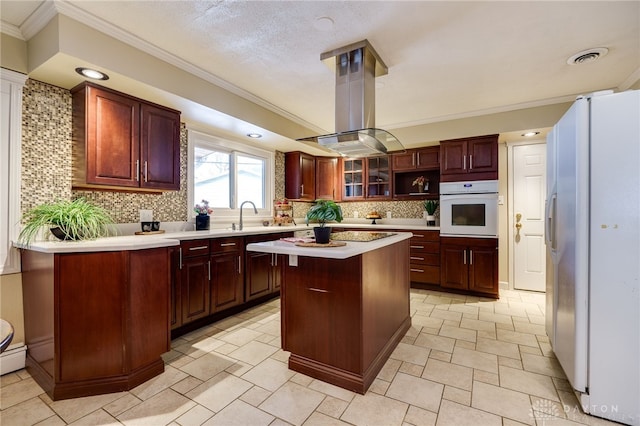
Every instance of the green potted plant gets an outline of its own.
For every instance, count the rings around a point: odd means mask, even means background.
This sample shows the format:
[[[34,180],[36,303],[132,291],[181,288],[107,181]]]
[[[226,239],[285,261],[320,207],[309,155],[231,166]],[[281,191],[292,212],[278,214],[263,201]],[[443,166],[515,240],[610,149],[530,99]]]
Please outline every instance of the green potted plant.
[[[62,200],[37,206],[24,214],[22,219],[24,226],[19,235],[18,242],[28,245],[37,238],[43,227],[50,227],[51,233],[45,233],[45,238],[49,238],[51,234],[62,240],[73,240],[92,239],[107,236],[109,230],[107,225],[112,223],[112,219],[105,209],[88,202],[83,198],[79,198],[72,201],[68,200]]]
[[[439,205],[439,201],[435,200],[425,200],[423,203],[424,208],[427,214],[426,221],[427,219],[427,223],[428,227],[430,225],[435,226],[436,222],[435,221],[435,213]]]
[[[317,222],[319,226],[314,227],[314,231],[316,243],[323,244],[329,243],[331,228],[325,226],[328,221],[342,222],[343,218],[342,208],[333,201],[329,200],[318,199],[312,207],[310,208],[305,217],[307,226],[311,220]]]

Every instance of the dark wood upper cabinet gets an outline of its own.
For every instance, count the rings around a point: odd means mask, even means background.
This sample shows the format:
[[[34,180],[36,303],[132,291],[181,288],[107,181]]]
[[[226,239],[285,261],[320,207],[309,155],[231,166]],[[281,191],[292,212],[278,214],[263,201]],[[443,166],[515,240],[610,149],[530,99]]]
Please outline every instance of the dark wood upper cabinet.
[[[498,134],[476,137],[451,140],[441,142],[440,147],[441,163],[440,167],[441,181],[446,182],[465,180],[491,180],[498,179]]]
[[[159,191],[166,190],[179,190],[180,182],[180,112],[144,101],[85,81],[72,89],[73,105],[73,186],[80,188],[87,187],[97,189],[123,189]]]
[[[392,167],[394,172],[405,171],[439,170],[440,166],[440,146],[432,146],[421,148],[408,150],[405,153],[392,155]]]
[[[332,157],[316,157],[316,162],[315,166],[316,170],[316,178],[315,176],[316,189],[315,193],[317,199],[341,200],[341,192],[340,181],[339,162],[338,158]]]
[[[316,199],[315,188],[316,168],[314,156],[301,152],[296,151],[285,153],[285,197],[292,200],[309,201],[313,201]]]

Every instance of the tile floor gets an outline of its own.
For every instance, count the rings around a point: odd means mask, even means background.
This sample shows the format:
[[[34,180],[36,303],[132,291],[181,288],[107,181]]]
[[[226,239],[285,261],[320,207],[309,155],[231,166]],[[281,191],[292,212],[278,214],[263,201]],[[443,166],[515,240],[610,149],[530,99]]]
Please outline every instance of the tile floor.
[[[164,356],[166,368],[163,374],[127,392],[53,402],[24,370],[1,377],[0,424],[4,426],[25,425],[248,425],[489,425],[541,425],[614,424],[582,413],[565,377],[551,350],[544,328],[544,294],[502,290],[500,301],[413,289],[411,293],[412,327],[392,355],[364,397],[287,369],[288,354],[280,349],[279,300],[274,300],[174,340],[171,351]]]

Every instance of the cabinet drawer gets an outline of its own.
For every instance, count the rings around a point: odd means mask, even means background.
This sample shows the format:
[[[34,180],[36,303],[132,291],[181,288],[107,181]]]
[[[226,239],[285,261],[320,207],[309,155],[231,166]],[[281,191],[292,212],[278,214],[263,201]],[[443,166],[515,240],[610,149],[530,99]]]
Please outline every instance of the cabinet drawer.
[[[243,239],[236,237],[225,238],[215,239],[211,240],[211,248],[212,254],[216,254],[225,252],[229,252],[241,250],[243,245]]]
[[[440,284],[440,267],[436,266],[420,265],[412,263],[410,265],[410,280],[416,282],[423,283]]]
[[[410,246],[411,252],[431,253],[438,254],[440,253],[440,246],[439,242],[415,242],[411,238]]]
[[[412,252],[410,256],[410,263],[413,264],[427,265],[438,266],[440,265],[440,254],[422,253],[414,253]]]
[[[428,242],[426,241],[435,242],[439,242],[440,236],[438,231],[412,231],[413,235],[411,239],[411,244],[417,243]]]
[[[204,255],[209,255],[209,248],[210,250],[209,240],[205,239],[198,240],[182,241],[180,246],[182,253],[182,257],[185,258]]]

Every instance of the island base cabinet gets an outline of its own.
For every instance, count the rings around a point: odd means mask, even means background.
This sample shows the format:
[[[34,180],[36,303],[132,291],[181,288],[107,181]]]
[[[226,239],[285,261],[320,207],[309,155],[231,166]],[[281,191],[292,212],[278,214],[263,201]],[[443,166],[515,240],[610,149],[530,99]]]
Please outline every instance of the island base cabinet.
[[[170,350],[169,319],[169,252],[167,248],[145,250],[89,253],[53,254],[22,250],[23,290],[25,325],[25,342],[27,346],[27,369],[41,387],[55,400],[128,390],[165,371],[161,354]]]
[[[286,262],[281,293],[282,315],[282,338],[283,350],[290,351],[289,368],[318,379],[359,393],[364,394],[392,352],[410,327],[409,300],[409,240],[404,240],[395,244],[345,259],[332,259],[312,257],[298,257],[297,267]]]

